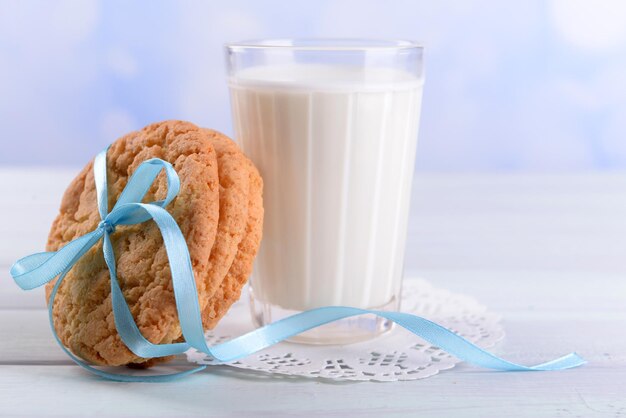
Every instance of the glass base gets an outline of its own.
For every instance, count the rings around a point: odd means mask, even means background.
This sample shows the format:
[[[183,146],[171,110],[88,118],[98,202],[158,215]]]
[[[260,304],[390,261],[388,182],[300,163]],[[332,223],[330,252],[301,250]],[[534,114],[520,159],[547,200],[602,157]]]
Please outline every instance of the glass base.
[[[347,344],[368,340],[381,335],[393,329],[394,325],[392,321],[372,315],[361,315],[335,321],[302,333],[287,340],[289,342],[320,345]],[[251,287],[249,291],[251,317],[256,328],[261,327],[281,319],[301,312],[301,311],[285,309],[277,305],[269,304],[255,298]],[[373,307],[367,309],[390,311],[399,309],[398,299],[394,297],[391,301],[381,307]]]

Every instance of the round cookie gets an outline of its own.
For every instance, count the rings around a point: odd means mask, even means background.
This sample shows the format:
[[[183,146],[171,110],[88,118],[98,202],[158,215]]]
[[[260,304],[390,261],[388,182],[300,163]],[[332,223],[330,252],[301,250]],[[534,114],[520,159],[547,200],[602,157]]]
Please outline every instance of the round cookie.
[[[239,244],[237,253],[233,262],[218,290],[211,298],[203,312],[204,326],[210,329],[214,328],[233,303],[239,299],[243,287],[251,274],[254,260],[259,248],[262,237],[262,232],[264,211],[262,198],[263,186],[263,181],[256,167],[244,155],[244,163],[249,175],[248,214],[245,235]]]
[[[230,269],[238,250],[238,246],[244,236],[248,219],[248,199],[250,178],[245,156],[241,152],[235,143],[223,134],[209,129],[202,129],[209,136],[217,156],[220,189],[219,200],[219,220],[215,242],[209,260],[209,270],[204,282],[206,286],[206,294],[214,295]],[[209,310],[204,308],[202,314],[205,327],[209,320]]]
[[[107,174],[110,211],[131,175],[142,161],[157,157],[172,163],[181,180],[181,187],[178,195],[166,208],[176,221],[185,237],[193,267],[201,308],[205,307],[212,294],[208,294],[206,282],[210,268],[209,260],[217,232],[219,211],[219,183],[216,153],[207,134],[191,123],[176,121],[168,121],[150,125],[139,131],[128,134],[116,141],[107,152]],[[109,272],[104,262],[101,241],[88,251],[75,265],[67,275],[56,296],[53,312],[54,326],[63,344],[80,357],[96,364],[117,365],[146,362],[127,349],[116,332],[111,306]],[[111,236],[116,259],[118,280],[141,333],[150,341],[158,344],[174,342],[181,337],[168,261],[160,233],[154,222],[148,221],[139,225],[119,226]],[[57,250],[68,242],[95,229],[100,221],[91,161],[71,184],[63,197],[60,212],[50,231],[47,247],[49,251]],[[167,185],[162,172],[146,195],[145,202],[163,199]],[[46,286],[48,296],[53,283]]]

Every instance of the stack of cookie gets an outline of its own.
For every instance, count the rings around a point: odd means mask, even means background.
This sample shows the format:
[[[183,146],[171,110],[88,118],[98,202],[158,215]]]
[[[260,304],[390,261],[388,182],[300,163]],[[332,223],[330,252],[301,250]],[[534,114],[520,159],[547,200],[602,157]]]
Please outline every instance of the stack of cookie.
[[[204,328],[212,329],[240,295],[241,289],[251,273],[253,261],[261,241],[263,216],[262,195],[262,180],[256,168],[243,154],[234,142],[220,133],[180,121],[168,121],[150,125],[139,131],[123,136],[110,147],[107,154],[107,170],[109,209],[113,207],[129,178],[142,161],[156,157],[170,162],[178,174],[181,184],[179,194],[166,208],[176,221],[185,237],[194,271]],[[100,242],[81,258],[67,275],[59,289],[53,307],[54,326],[63,344],[80,357],[95,364],[148,366],[156,361],[137,357],[122,342],[116,330],[111,305],[109,272],[103,258]],[[136,225],[119,226],[111,236],[116,257],[117,275],[125,297],[137,324],[144,337],[156,344],[172,343],[183,339],[176,308],[167,256],[160,233],[153,221]],[[52,226],[47,245],[49,251],[57,250],[67,243],[95,229],[100,221],[97,206],[92,161],[75,178],[64,195],[59,214]],[[154,201],[164,198],[167,186],[165,176],[161,173],[143,201]],[[46,288],[48,296],[55,282],[50,282]]]

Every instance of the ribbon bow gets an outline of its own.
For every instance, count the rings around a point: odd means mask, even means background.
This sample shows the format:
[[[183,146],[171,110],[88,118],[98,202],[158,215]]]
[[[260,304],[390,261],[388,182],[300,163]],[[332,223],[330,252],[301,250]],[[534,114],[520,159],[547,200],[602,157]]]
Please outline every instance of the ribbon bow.
[[[61,343],[53,324],[53,307],[56,294],[68,271],[92,246],[102,239],[104,259],[110,272],[112,307],[116,328],[124,344],[136,355],[145,358],[160,357],[178,354],[194,348],[211,356],[220,362],[229,362],[249,355],[298,334],[333,321],[362,314],[373,314],[392,321],[432,344],[465,361],[487,368],[512,371],[555,370],[571,368],[584,364],[585,360],[574,353],[534,366],[524,366],[506,361],[482,349],[451,331],[424,318],[401,312],[374,311],[350,307],[332,306],[309,310],[270,324],[224,343],[209,347],[205,341],[196,286],[186,241],[176,222],[164,208],[177,196],[180,186],[178,175],[170,163],[157,158],[144,161],[134,172],[112,210],[108,212],[108,200],[106,170],[106,149],[97,155],[93,165],[98,207],[101,221],[95,230],[70,242],[56,252],[37,253],[18,260],[11,268],[11,275],[21,288],[27,290],[37,288],[59,276],[48,300],[49,321],[56,341],[71,359],[83,368],[104,378],[120,381],[167,381],[205,369],[207,366],[196,367],[186,371],[162,375],[136,376],[108,372],[95,368],[74,355]],[[117,225],[139,224],[149,220],[155,221],[162,235],[169,262],[178,316],[185,342],[165,344],[153,344],[143,337],[129,309],[117,280],[115,258],[110,238]],[[167,193],[165,199],[148,203],[140,203],[162,169],[167,177]]]

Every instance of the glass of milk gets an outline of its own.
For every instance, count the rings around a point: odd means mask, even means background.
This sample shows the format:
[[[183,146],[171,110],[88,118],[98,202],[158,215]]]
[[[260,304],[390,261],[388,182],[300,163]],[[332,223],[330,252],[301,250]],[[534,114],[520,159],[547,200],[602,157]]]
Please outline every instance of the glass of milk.
[[[423,47],[408,41],[339,40],[290,40],[282,39],[226,44],[229,87],[236,140],[259,169],[264,181],[264,199],[265,217],[262,242],[251,281],[251,307],[254,324],[261,326],[291,314],[316,307],[335,305],[384,310],[399,310],[411,185],[413,175],[423,84]],[[388,321],[366,315],[329,324],[295,337],[295,341],[324,344],[354,342],[373,337],[392,328]]]

